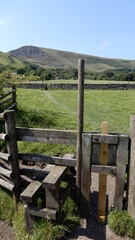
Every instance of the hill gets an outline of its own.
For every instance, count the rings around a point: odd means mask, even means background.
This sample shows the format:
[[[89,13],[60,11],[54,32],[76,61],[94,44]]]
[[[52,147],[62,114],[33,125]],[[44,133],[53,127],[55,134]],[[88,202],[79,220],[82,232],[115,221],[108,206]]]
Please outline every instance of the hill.
[[[8,58],[18,62],[22,62],[22,61],[26,63],[29,62],[44,68],[61,68],[66,69],[73,68],[77,68],[77,63],[79,58],[81,58],[85,59],[85,66],[87,70],[97,72],[106,71],[104,70],[113,69],[126,68],[135,69],[135,60],[128,60],[116,59],[97,57],[93,56],[84,54],[80,54],[71,52],[56,50],[46,48],[42,48],[33,46],[24,46],[22,47],[8,52]]]
[[[19,59],[13,56],[9,53],[6,53],[0,52],[0,65],[2,65],[6,67],[7,66],[18,68],[20,68],[24,66],[24,63]]]

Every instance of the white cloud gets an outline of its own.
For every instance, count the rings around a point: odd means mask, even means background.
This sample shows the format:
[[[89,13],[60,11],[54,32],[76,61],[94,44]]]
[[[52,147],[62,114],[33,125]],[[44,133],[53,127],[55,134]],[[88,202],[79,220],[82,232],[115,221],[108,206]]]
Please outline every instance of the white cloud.
[[[104,41],[99,47],[98,49],[102,51],[103,50],[111,46],[111,45],[108,41]]]
[[[130,40],[126,38],[123,38],[123,41],[127,43],[135,43],[135,40]]]

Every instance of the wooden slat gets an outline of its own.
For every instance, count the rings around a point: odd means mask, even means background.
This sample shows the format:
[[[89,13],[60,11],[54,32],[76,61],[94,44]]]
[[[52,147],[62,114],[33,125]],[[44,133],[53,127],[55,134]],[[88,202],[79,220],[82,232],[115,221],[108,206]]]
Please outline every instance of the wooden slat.
[[[55,189],[56,189],[56,187],[60,182],[64,174],[67,172],[68,168],[69,167],[63,166],[55,166],[52,170],[43,181],[42,184],[44,188]]]
[[[100,144],[98,144],[92,143],[92,148],[91,152],[92,150],[91,157],[91,164],[95,165],[99,165],[100,163]]]
[[[102,224],[105,224],[106,208],[106,195],[107,179],[107,175],[105,174],[99,174],[99,186],[98,203],[98,222]],[[100,164],[103,165],[107,165],[108,159],[108,144],[106,143],[100,143]],[[102,130],[102,134],[108,134],[108,130],[109,126],[108,122],[103,122],[101,125]]]
[[[38,142],[42,142],[54,144],[63,144],[76,145],[77,139],[77,133],[73,131],[63,130],[55,130],[43,129],[21,128],[16,128],[17,138],[18,141]]]
[[[0,174],[1,174],[10,178],[11,176],[11,171],[3,168],[0,166]]]
[[[95,143],[101,143],[114,144],[118,144],[118,135],[109,135],[111,134],[107,135],[97,134],[93,134],[92,137],[92,142]]]
[[[2,179],[0,179],[0,186],[1,186],[11,191],[13,191],[14,185],[10,183],[5,181]]]
[[[15,108],[17,105],[15,102],[14,104],[13,104],[6,109],[6,110],[10,110]]]
[[[33,199],[41,187],[42,185],[42,183],[38,181],[34,181],[32,182],[31,182],[25,190],[21,193],[20,197],[23,202],[28,203],[28,202],[31,203],[33,202]]]
[[[108,166],[96,165],[92,165],[91,167],[91,171],[97,173],[110,174],[108,175],[116,176],[116,166]]]
[[[117,153],[116,166],[117,170],[116,179],[115,187],[114,200],[114,207],[118,210],[122,210],[123,206],[124,189],[125,183],[126,165],[127,158],[128,154],[128,137],[119,136],[119,143]]]
[[[0,136],[0,140],[7,141],[8,139],[8,135],[3,133],[1,133]]]
[[[2,106],[8,102],[10,102],[12,99],[12,97],[6,100],[1,103],[0,102],[0,106]]]
[[[6,161],[11,161],[11,158],[9,154],[4,153],[0,152],[0,159],[2,159]]]
[[[117,149],[117,145],[115,145],[109,144],[108,149],[109,147],[109,154],[108,161],[108,165],[112,166],[116,166],[116,161]]]
[[[24,204],[24,208],[27,214],[31,215],[45,218],[49,220],[49,219],[54,220],[58,219],[57,218],[57,210],[45,208],[37,208],[35,207],[33,208],[29,206],[25,205]]]
[[[90,192],[91,176],[91,172],[90,168],[91,164],[91,134],[83,134],[82,137],[82,158],[81,175],[81,205],[80,210],[82,218],[83,217],[87,217],[89,215],[90,205]]]
[[[12,91],[9,92],[5,94],[1,97],[0,96],[0,100],[2,100],[7,97],[7,96],[12,95]]]
[[[26,161],[39,162],[45,162],[51,164],[59,165],[64,166],[71,166],[75,167],[76,165],[76,159],[66,159],[59,157],[48,156],[37,154],[25,154],[19,153],[19,159],[22,160]]]
[[[2,113],[0,113],[0,120],[4,120],[4,112]]]

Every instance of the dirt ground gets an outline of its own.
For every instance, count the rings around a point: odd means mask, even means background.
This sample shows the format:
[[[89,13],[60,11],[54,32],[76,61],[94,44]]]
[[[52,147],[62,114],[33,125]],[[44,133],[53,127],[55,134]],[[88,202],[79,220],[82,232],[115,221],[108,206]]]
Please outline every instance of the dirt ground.
[[[117,236],[109,229],[108,225],[102,225],[97,223],[97,214],[98,194],[98,183],[99,179],[98,178],[98,174],[92,174],[92,178],[91,195],[91,209],[89,218],[87,220],[82,219],[81,222],[80,226],[72,235],[68,236],[68,240],[127,240],[132,239],[128,237],[124,237],[122,238]],[[7,225],[5,222],[0,221],[0,240],[15,240],[15,236],[14,231],[12,227]],[[113,204],[114,184],[115,179],[113,178],[114,177],[108,176],[107,183],[107,197],[108,209]]]

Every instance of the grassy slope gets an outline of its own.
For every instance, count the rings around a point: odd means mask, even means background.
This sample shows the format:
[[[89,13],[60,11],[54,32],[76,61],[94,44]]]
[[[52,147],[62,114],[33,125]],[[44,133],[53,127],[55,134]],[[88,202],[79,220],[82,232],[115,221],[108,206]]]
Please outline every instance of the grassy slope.
[[[135,68],[135,61],[126,60],[118,59],[113,59],[91,56],[92,55],[80,54],[71,52],[55,50],[51,49],[37,47],[31,46],[25,46],[18,49],[9,52],[12,54],[19,57],[24,59],[29,62],[37,64],[43,67],[53,67],[66,68],[75,67],[77,68],[78,59],[81,58],[85,59],[85,63],[86,69],[93,71],[102,71],[113,68],[130,67],[131,67]]]
[[[0,64],[5,65],[5,66],[8,65],[16,67],[17,68],[25,66],[24,65],[21,61],[14,57],[9,55],[9,54],[1,52],[0,53]]]

